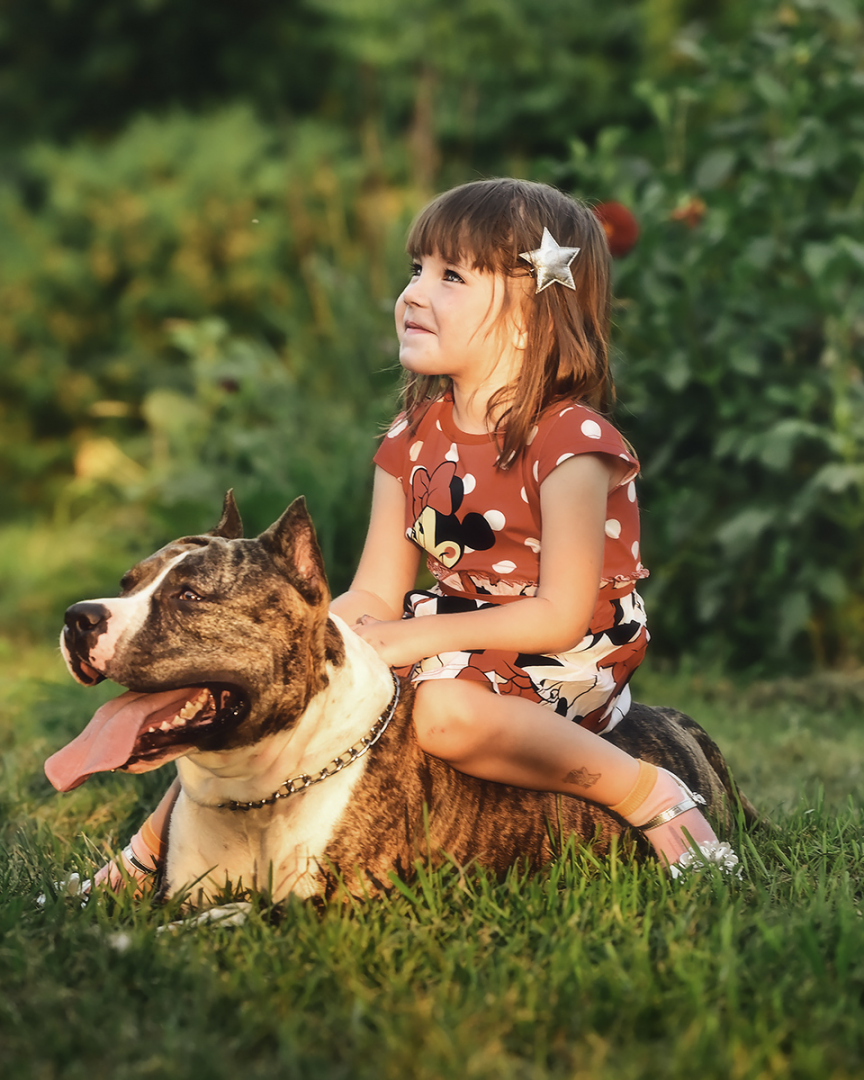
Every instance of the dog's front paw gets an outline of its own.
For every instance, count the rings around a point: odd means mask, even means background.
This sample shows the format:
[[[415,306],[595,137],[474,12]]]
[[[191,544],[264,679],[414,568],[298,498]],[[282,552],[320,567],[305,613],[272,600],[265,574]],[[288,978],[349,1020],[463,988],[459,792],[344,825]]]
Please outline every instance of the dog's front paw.
[[[252,908],[251,902],[239,901],[210,908],[184,919],[174,921],[158,928],[157,934],[166,931],[175,931],[182,928],[197,928],[214,922],[220,926],[240,926],[245,923]]]

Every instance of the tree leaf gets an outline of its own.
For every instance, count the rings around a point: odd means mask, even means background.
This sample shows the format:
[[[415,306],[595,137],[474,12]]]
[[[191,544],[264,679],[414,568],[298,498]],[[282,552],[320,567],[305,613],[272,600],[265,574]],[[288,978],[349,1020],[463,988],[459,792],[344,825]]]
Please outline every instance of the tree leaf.
[[[733,150],[721,148],[710,152],[702,159],[695,173],[695,182],[697,187],[703,190],[709,190],[719,187],[729,178],[736,164],[736,154]]]

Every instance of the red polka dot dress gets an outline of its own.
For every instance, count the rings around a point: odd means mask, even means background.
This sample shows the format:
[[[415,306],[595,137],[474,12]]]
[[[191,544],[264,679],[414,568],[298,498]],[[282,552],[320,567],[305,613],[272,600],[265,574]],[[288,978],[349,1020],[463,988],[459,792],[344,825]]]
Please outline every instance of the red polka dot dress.
[[[499,694],[515,693],[541,703],[596,732],[610,731],[630,708],[628,681],[643,657],[648,640],[644,609],[634,583],[648,575],[639,558],[639,519],[634,480],[640,466],[617,430],[601,416],[579,403],[559,403],[546,410],[530,434],[528,447],[509,470],[495,469],[499,449],[491,436],[467,434],[456,427],[452,414],[452,399],[448,395],[432,403],[412,435],[403,416],[396,418],[375,456],[376,464],[401,481],[406,498],[406,535],[427,553],[427,563],[438,584],[430,591],[414,590],[405,596],[407,617],[466,611],[537,594],[541,546],[540,485],[559,463],[583,453],[601,453],[625,460],[629,470],[608,496],[601,587],[587,634],[566,653],[544,655],[488,650],[475,650],[446,653],[421,660],[412,671],[414,682],[442,678],[465,678],[486,682]]]

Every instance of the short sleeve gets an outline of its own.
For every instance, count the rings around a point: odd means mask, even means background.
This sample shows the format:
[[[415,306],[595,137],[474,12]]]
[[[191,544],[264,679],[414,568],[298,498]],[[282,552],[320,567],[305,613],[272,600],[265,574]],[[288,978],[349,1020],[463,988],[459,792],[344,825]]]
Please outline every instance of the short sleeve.
[[[538,425],[536,435],[529,448],[534,461],[533,470],[536,481],[541,484],[555,468],[569,458],[589,453],[610,455],[627,463],[627,471],[616,487],[629,483],[639,473],[639,462],[615,427],[601,416],[584,406],[563,404],[548,411]]]
[[[374,463],[401,482],[403,478],[407,456],[407,448],[406,441],[408,433],[408,422],[403,413],[399,414],[394,420],[381,442],[379,447],[373,458]]]

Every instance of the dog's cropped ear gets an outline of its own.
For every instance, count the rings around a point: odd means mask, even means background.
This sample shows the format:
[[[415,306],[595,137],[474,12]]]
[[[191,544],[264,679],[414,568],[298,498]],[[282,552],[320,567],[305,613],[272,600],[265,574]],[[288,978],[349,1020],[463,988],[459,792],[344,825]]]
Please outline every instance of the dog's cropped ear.
[[[243,537],[243,528],[242,521],[237,508],[233,493],[233,489],[229,489],[225,496],[223,506],[222,515],[218,524],[208,535],[230,539],[239,539]]]
[[[323,561],[313,525],[307,510],[305,498],[301,496],[294,500],[279,520],[259,536],[259,540],[264,547],[285,564],[285,572],[292,585],[311,603],[317,603],[330,598]]]

